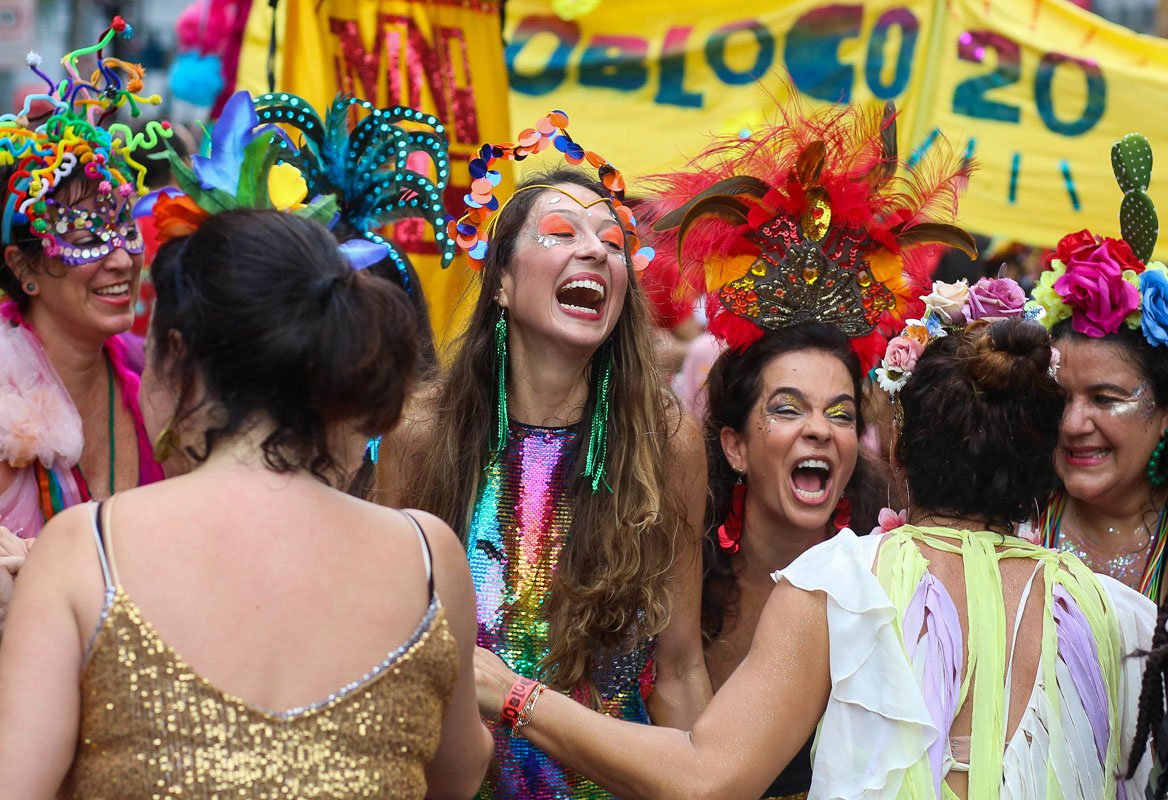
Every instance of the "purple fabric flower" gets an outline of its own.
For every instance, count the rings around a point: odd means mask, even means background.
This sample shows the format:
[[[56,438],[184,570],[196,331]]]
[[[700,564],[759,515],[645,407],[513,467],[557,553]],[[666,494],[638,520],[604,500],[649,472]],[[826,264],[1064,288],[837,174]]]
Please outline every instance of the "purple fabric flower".
[[[1053,288],[1072,309],[1072,326],[1075,331],[1088,336],[1098,338],[1118,331],[1127,315],[1139,307],[1139,291],[1133,284],[1123,278],[1123,272],[1126,266],[1121,253],[1113,253],[1110,242],[1106,240],[1093,250],[1077,252],[1066,265],[1066,273],[1056,281]]]
[[[1026,302],[1026,295],[1018,284],[1011,279],[982,278],[971,287],[961,312],[968,323],[980,319],[1000,319],[1021,316]]]

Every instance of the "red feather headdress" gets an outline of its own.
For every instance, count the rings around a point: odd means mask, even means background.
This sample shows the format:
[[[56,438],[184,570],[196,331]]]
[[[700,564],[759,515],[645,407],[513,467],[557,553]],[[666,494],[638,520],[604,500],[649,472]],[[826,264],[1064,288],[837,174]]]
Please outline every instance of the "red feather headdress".
[[[734,349],[746,348],[768,330],[811,320],[835,325],[850,336],[866,370],[880,359],[887,337],[895,334],[904,319],[920,312],[920,294],[928,292],[929,275],[921,246],[938,242],[977,256],[972,236],[952,225],[958,196],[967,183],[971,165],[940,142],[915,166],[902,165],[897,155],[895,110],[890,102],[880,114],[854,106],[834,107],[804,116],[797,107],[783,109],[783,123],[747,138],[718,141],[679,172],[656,176],[658,196],[644,206],[657,234],[657,256],[649,270],[667,279],[671,271],[687,300],[706,292],[710,331]]]

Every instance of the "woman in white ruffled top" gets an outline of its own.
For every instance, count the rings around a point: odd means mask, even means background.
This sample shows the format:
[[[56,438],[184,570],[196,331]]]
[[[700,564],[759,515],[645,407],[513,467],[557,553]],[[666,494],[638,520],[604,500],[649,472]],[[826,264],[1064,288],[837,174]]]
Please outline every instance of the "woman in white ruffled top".
[[[516,720],[522,736],[623,798],[756,798],[818,726],[810,798],[1131,798],[1141,797],[1150,759],[1145,757],[1131,782],[1118,778],[1134,728],[1142,659],[1126,657],[1148,645],[1156,612],[1150,601],[1108,577],[1092,575],[1074,556],[1041,549],[1011,535],[1056,482],[1052,459],[1064,400],[1050,374],[1051,344],[1043,327],[1017,319],[973,323],[929,344],[899,396],[904,420],[895,453],[908,473],[911,524],[862,539],[845,530],[774,574],[777,586],[762,613],[750,651],[690,731],[631,725],[601,716],[554,692],[535,693]],[[477,665],[481,711],[497,718],[515,679],[495,658],[480,652]]]

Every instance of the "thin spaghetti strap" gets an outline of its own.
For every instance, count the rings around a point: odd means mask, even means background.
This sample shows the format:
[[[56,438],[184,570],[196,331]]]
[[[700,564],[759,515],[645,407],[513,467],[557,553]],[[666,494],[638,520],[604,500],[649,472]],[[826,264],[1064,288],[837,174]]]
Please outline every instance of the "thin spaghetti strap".
[[[99,529],[103,535],[105,546],[105,551],[112,579],[115,585],[120,583],[112,541],[113,537],[113,529],[110,523],[112,512],[113,498],[109,497],[100,504],[98,515]]]
[[[413,528],[421,542],[422,546],[425,567],[428,587],[428,600],[432,600],[434,595],[434,582],[432,566],[432,558],[429,543],[421,526],[413,516],[405,511],[401,511],[402,515],[406,518]]]
[[[90,501],[87,505],[87,509],[103,575],[104,585],[107,590],[112,589],[114,585],[106,552],[101,517],[103,502],[96,502]]]

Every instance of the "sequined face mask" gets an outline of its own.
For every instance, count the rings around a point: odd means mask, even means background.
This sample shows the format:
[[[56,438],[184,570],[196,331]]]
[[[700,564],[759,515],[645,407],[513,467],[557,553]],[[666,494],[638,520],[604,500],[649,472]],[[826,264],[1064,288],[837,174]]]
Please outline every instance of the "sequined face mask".
[[[131,214],[131,203],[125,202],[116,205],[112,199],[103,198],[98,201],[96,209],[61,205],[49,201],[49,226],[42,239],[44,249],[47,255],[57,258],[67,266],[74,267],[102,260],[119,247],[132,255],[142,254],[144,242]]]

